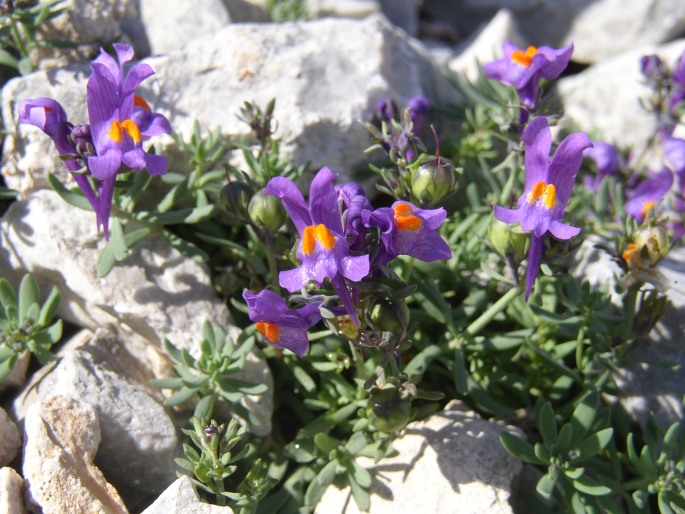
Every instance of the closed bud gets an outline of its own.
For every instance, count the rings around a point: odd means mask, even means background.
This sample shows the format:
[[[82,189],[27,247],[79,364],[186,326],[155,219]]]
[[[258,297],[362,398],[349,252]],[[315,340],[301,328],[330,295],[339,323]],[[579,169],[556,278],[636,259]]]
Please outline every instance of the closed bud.
[[[370,312],[370,317],[375,329],[379,331],[391,332],[397,335],[402,340],[406,334],[410,319],[409,309],[404,300],[400,299],[398,300],[380,300],[371,307]]]
[[[519,224],[512,225],[503,222],[493,217],[488,230],[490,241],[497,252],[509,262],[514,263],[520,263],[525,257],[528,250],[530,238],[530,233],[522,230]]]
[[[642,254],[648,256],[649,266],[654,266],[665,256],[669,249],[670,243],[666,230],[660,226],[655,226],[651,227],[645,227],[641,228],[634,234],[633,239],[634,244],[639,248]]]
[[[456,183],[456,173],[454,164],[448,159],[442,157],[428,156],[421,159],[418,166],[411,175],[411,183],[410,187],[411,193],[418,201],[423,206],[431,206],[435,205],[444,198],[455,191]]]
[[[247,219],[247,207],[249,203],[251,194],[251,190],[249,186],[242,182],[236,181],[228,184],[222,188],[219,197],[218,205],[224,212],[232,217],[242,220]]]
[[[396,432],[403,429],[412,418],[414,414],[412,409],[410,397],[404,397],[394,384],[386,384],[382,388],[374,387],[370,390],[369,402],[366,411],[366,416],[374,427],[380,431],[388,433]]]
[[[268,194],[263,190],[256,193],[251,199],[248,206],[248,212],[250,220],[261,228],[266,229],[272,232],[276,232],[284,223],[286,219],[286,213],[282,205],[282,201],[278,197]]]

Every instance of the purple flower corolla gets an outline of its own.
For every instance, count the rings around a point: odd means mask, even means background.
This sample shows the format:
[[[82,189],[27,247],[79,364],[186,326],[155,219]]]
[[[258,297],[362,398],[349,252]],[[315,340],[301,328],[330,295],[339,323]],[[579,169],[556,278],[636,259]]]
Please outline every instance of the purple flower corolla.
[[[504,57],[483,65],[487,78],[498,80],[516,89],[523,104],[530,109],[535,109],[540,80],[545,79],[557,79],[567,67],[573,51],[573,43],[560,49],[555,49],[548,46],[539,47],[529,46],[525,51],[520,49],[511,42],[504,42],[503,47]]]
[[[551,130],[545,117],[537,117],[527,126],[523,134],[523,140],[525,144],[525,182],[524,193],[519,197],[517,209],[509,209],[499,206],[494,206],[494,214],[497,219],[508,224],[519,223],[523,231],[532,232],[530,249],[528,256],[528,267],[526,285],[526,298],[530,295],[538,270],[544,247],[543,238],[547,232],[559,239],[570,239],[579,233],[581,229],[566,224],[561,221],[583,158],[583,151],[592,145],[586,133],[574,133],[566,137],[556,150],[551,161],[549,157],[552,140]]]
[[[267,342],[277,348],[284,348],[290,350],[300,358],[307,353],[309,346],[307,331],[322,319],[319,309],[320,303],[310,303],[299,309],[288,309],[285,300],[277,294],[269,290],[264,290],[256,295],[248,290],[244,290],[243,297],[247,303],[249,318],[254,322],[259,333],[263,335]]]
[[[671,112],[675,111],[678,105],[685,97],[685,54],[681,55],[671,76],[672,84],[672,93],[669,105]]]
[[[626,213],[641,223],[645,218],[647,214],[665,195],[672,187],[674,177],[672,170],[665,168],[639,183],[637,187],[632,191],[628,192],[628,200],[625,206]]]
[[[444,208],[432,209],[421,209],[408,202],[398,201],[389,208],[380,208],[373,211],[363,211],[362,216],[365,224],[369,227],[378,228],[380,232],[381,246],[374,260],[374,264],[385,265],[399,255],[407,255],[426,262],[451,259],[452,254],[448,245],[439,234],[438,230],[446,218],[447,213]]]
[[[589,158],[595,162],[598,172],[594,177],[584,177],[584,184],[588,189],[593,191],[598,189],[605,177],[615,174],[619,167],[620,160],[618,150],[614,145],[601,141],[592,141],[592,147],[586,149],[583,153],[584,157]]]
[[[367,229],[363,222],[361,214],[364,210],[368,210],[372,209],[371,203],[366,196],[362,187],[356,183],[351,182],[340,186],[335,186],[339,208],[343,221],[343,234],[349,243],[349,247],[351,251],[363,251],[365,246],[365,238]]]
[[[290,292],[300,291],[312,280],[319,286],[328,278],[348,313],[358,327],[358,319],[351,295],[345,280],[359,281],[369,274],[369,255],[351,255],[348,242],[345,238],[335,189],[333,183],[338,175],[325,166],[317,173],[311,184],[308,205],[294,183],[290,179],[283,177],[276,177],[270,180],[265,191],[280,198],[286,211],[297,228],[301,240],[297,250],[297,255],[302,264],[295,269],[283,271],[279,274],[279,284]]]
[[[167,172],[167,157],[147,153],[142,148],[142,140],[152,136],[171,133],[171,128],[167,119],[161,114],[151,113],[149,107],[140,97],[136,97],[135,90],[143,81],[153,75],[154,71],[148,64],[139,63],[131,67],[128,74],[124,75],[124,64],[132,60],[134,56],[132,47],[124,44],[114,44],[117,60],[102,50],[100,56],[91,63],[92,74],[87,84],[87,101],[92,134],[97,156],[88,158],[88,165],[94,177],[100,180],[106,180],[115,175],[123,165],[135,170],[140,170],[146,167],[151,175],[161,175]]]
[[[420,133],[425,122],[425,119],[429,109],[429,101],[424,95],[418,95],[413,97],[408,101],[407,106],[413,127],[413,132],[416,134]]]

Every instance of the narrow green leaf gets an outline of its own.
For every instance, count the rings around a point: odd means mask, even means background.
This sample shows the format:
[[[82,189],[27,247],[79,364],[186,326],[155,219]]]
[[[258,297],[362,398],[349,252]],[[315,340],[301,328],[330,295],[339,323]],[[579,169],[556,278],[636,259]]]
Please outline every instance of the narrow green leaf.
[[[469,391],[468,388],[468,372],[466,368],[465,361],[464,352],[462,348],[458,346],[455,348],[454,357],[454,365],[453,374],[455,387],[458,393],[462,395],[467,395]]]
[[[194,411],[194,416],[200,419],[210,419],[214,413],[211,412],[213,404],[215,404],[216,398],[213,394],[208,394],[200,399],[196,405]]]
[[[554,474],[554,475],[548,473],[543,476],[538,482],[536,486],[537,492],[546,499],[550,499],[557,482],[558,475]]]
[[[176,377],[171,378],[163,378],[151,379],[149,383],[154,387],[162,389],[177,389],[183,386],[183,379]]]
[[[532,446],[527,442],[520,438],[515,436],[508,432],[502,432],[500,435],[500,441],[507,451],[524,462],[535,464],[545,464],[545,462],[536,457],[533,446]]]
[[[341,445],[341,441],[328,435],[324,433],[319,433],[314,436],[314,443],[323,453],[328,454],[334,450],[338,449]]]
[[[9,358],[4,360],[0,362],[0,381],[1,381],[8,377],[10,374],[18,357],[18,354],[12,354]]]
[[[348,474],[348,479],[352,492],[353,497],[358,508],[363,511],[368,511],[370,508],[370,496],[369,492],[356,481],[352,475]]]
[[[369,489],[372,484],[372,477],[368,470],[367,470],[354,461],[350,461],[351,467],[350,472],[353,476],[355,481],[364,489]]]
[[[176,224],[195,224],[213,218],[218,212],[218,208],[213,205],[207,205],[202,207],[182,209],[168,212],[140,212],[136,214],[135,219],[150,223],[161,225]]]
[[[128,248],[126,244],[122,222],[117,218],[110,218],[110,239],[99,255],[97,272],[100,279],[107,276],[117,262],[123,261],[128,255]]]
[[[599,399],[598,395],[594,390],[585,396],[579,403],[574,410],[570,420],[570,424],[572,428],[572,437],[568,444],[571,449],[576,447],[580,442],[584,440],[594,421],[596,416]]]
[[[321,486],[327,486],[332,483],[336,476],[337,461],[333,460],[326,464],[318,474],[316,479]]]
[[[602,496],[611,493],[611,489],[599,483],[593,479],[587,476],[587,474],[583,474],[582,476],[573,481],[574,488],[585,494],[593,496]]]
[[[8,280],[4,278],[0,278],[0,301],[6,310],[11,307],[17,310],[18,308],[18,300],[15,292]]]
[[[313,379],[309,376],[303,368],[299,366],[295,366],[291,369],[295,378],[302,386],[306,391],[311,393],[316,390],[316,384]]]
[[[613,428],[607,428],[591,435],[577,447],[577,453],[578,455],[574,462],[579,462],[594,456],[606,447],[613,437]]]
[[[93,211],[92,206],[82,193],[69,190],[52,174],[49,173],[47,177],[50,185],[57,194],[67,203],[77,208],[88,211]]]
[[[557,442],[557,428],[553,410],[549,402],[544,402],[539,412],[538,427],[546,447],[552,452]]]
[[[61,293],[57,287],[53,287],[42,307],[38,319],[38,324],[45,326],[53,319],[59,307],[61,300]]]
[[[306,506],[313,507],[319,502],[329,484],[322,485],[318,480],[312,480],[307,488],[304,499]]]
[[[18,68],[18,60],[11,54],[6,50],[4,48],[0,48],[0,65],[7,66],[16,69]]]
[[[164,400],[164,405],[169,406],[174,406],[182,404],[189,400],[196,394],[196,390],[184,387],[170,397]]]
[[[365,447],[368,443],[368,441],[364,433],[365,432],[356,432],[351,435],[348,441],[345,445],[345,448],[350,454],[355,455]]]

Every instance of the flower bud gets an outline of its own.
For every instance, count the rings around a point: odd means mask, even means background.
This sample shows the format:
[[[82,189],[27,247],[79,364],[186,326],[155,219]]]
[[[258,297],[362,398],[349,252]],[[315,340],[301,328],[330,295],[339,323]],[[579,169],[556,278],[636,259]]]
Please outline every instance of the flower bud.
[[[396,432],[404,428],[414,415],[411,404],[411,397],[403,398],[397,387],[393,384],[386,384],[382,388],[374,387],[371,389],[366,412],[366,416],[374,427],[380,431],[388,433]]]
[[[250,220],[257,225],[272,232],[276,232],[282,226],[286,219],[286,213],[283,207],[282,202],[278,197],[268,194],[263,190],[256,193],[251,199],[248,206],[248,212]]]
[[[659,226],[641,228],[633,235],[633,242],[643,255],[646,251],[649,261],[649,266],[654,266],[665,256],[669,249],[670,245],[669,239],[665,229]],[[645,251],[642,251],[643,247]]]
[[[249,186],[242,182],[236,181],[228,184],[222,188],[219,196],[218,205],[223,211],[231,216],[241,220],[247,219],[247,209],[250,199],[251,191]]]
[[[391,332],[397,335],[402,340],[406,334],[410,319],[409,309],[404,300],[383,300],[379,301],[372,306],[370,310],[370,317],[375,329],[381,331]]]
[[[428,156],[428,158],[423,159],[417,169],[412,172],[411,179],[411,185],[410,189],[411,193],[418,201],[423,206],[431,206],[436,204],[445,197],[454,192],[456,184],[456,174],[454,165],[450,160],[443,157]]]
[[[493,217],[488,230],[490,241],[497,252],[508,261],[515,263],[521,263],[527,254],[530,238],[530,233],[526,232],[521,229],[520,224],[508,224]]]

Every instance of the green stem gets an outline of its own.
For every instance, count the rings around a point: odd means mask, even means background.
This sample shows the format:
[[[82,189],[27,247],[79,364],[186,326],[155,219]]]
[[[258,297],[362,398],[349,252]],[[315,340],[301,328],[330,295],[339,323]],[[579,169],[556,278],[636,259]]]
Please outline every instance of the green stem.
[[[508,291],[496,302],[491,306],[463,331],[471,336],[475,336],[482,330],[501,312],[506,308],[521,291],[517,286]]]
[[[274,239],[272,234],[266,231],[263,239],[266,247],[266,256],[270,274],[269,281],[274,291],[279,291],[280,287],[278,279],[278,267],[275,255]]]
[[[28,51],[25,45],[17,26],[16,21],[13,17],[10,16],[10,21],[12,36],[17,49],[22,57],[28,57]]]

